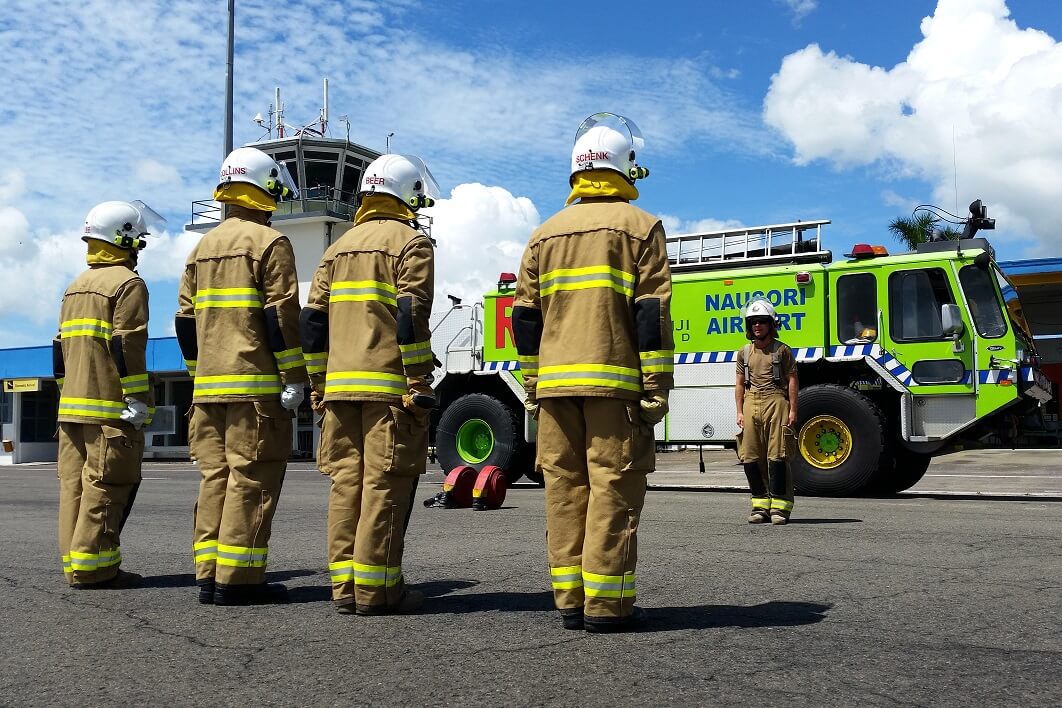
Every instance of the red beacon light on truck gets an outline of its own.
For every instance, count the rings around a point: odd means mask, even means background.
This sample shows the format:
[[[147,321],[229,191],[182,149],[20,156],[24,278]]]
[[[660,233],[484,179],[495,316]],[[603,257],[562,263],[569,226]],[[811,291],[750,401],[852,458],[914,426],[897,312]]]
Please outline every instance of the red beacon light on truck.
[[[795,282],[799,285],[806,285],[811,283],[811,277],[810,272],[806,271],[802,271],[795,274]]]
[[[503,272],[499,274],[498,283],[498,290],[507,290],[511,289],[518,279],[515,274],[510,272]]]
[[[885,247],[880,245],[860,244],[855,244],[852,249],[851,253],[845,255],[849,258],[862,259],[873,258],[879,256],[887,256],[888,253]]]

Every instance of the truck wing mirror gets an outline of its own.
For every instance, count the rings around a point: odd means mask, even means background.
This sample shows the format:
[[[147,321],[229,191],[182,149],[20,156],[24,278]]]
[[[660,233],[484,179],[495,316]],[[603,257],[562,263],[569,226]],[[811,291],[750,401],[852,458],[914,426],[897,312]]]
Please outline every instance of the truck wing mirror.
[[[959,353],[963,351],[963,345],[960,340],[964,331],[964,326],[958,305],[954,304],[945,304],[941,306],[941,319],[944,336],[953,338],[953,353]]]

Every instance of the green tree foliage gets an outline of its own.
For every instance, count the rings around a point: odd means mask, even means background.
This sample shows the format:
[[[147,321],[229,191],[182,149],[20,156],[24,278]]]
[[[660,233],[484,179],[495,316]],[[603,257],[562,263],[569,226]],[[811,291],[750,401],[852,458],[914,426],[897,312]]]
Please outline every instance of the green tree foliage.
[[[939,229],[937,225],[939,218],[929,212],[921,211],[909,217],[898,217],[891,222],[888,227],[891,234],[909,250],[915,250],[918,244],[942,238],[948,240],[958,239],[962,233],[948,226]]]

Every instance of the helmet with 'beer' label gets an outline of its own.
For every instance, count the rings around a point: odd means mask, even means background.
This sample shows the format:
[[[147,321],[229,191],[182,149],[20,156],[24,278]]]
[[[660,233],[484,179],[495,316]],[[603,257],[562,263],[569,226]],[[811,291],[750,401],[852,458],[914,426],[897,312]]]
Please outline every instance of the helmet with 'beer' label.
[[[257,148],[243,147],[232,151],[224,160],[220,170],[217,188],[219,189],[230,183],[243,183],[252,185],[260,189],[276,201],[286,198],[295,199],[299,198],[299,191],[285,164],[276,162],[268,155]]]
[[[577,173],[590,170],[606,169],[618,172],[633,184],[635,180],[647,177],[650,171],[636,163],[637,152],[644,148],[644,140],[638,126],[630,119],[613,113],[601,112],[590,116],[583,121],[577,132],[571,156],[570,183]]]
[[[431,207],[440,195],[439,186],[423,160],[417,156],[396,154],[386,154],[377,158],[365,169],[359,188],[359,197],[372,194],[387,194],[397,198],[414,211],[424,207]]]
[[[82,237],[83,241],[98,240],[128,250],[139,251],[147,246],[145,236],[149,235],[149,225],[161,228],[165,225],[165,219],[143,202],[138,200],[133,202],[117,201],[102,202],[91,209],[85,219]]]

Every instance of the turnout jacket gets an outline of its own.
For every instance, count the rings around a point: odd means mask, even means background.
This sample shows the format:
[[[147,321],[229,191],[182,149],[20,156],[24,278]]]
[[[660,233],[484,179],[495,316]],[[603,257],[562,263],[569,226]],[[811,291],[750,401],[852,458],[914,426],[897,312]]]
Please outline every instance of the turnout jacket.
[[[311,283],[307,305],[302,314],[300,331],[312,385],[329,401],[383,401],[398,405],[409,388],[409,379],[423,377],[434,370],[430,339],[429,320],[434,294],[434,253],[430,239],[404,221],[395,218],[375,217],[351,228],[326,251]]]
[[[76,278],[65,292],[61,306],[59,334],[53,342],[53,370],[61,391],[57,421],[115,425],[126,406],[124,399],[127,395],[149,405],[149,421],[153,410],[153,394],[146,366],[148,311],[148,292],[144,281],[127,264],[93,265]]]
[[[228,204],[229,215],[219,226],[206,233],[190,254],[180,286],[175,331],[190,375],[194,376],[193,403],[275,400],[285,384],[307,382],[306,368],[298,338],[299,300],[294,254],[288,239],[264,223],[268,213]]]
[[[530,397],[595,396],[637,400],[644,393],[674,388],[673,335],[670,313],[671,280],[663,227],[658,219],[624,200],[613,198],[584,199],[551,217],[533,233],[522,258],[512,316],[513,332],[525,387]]]

